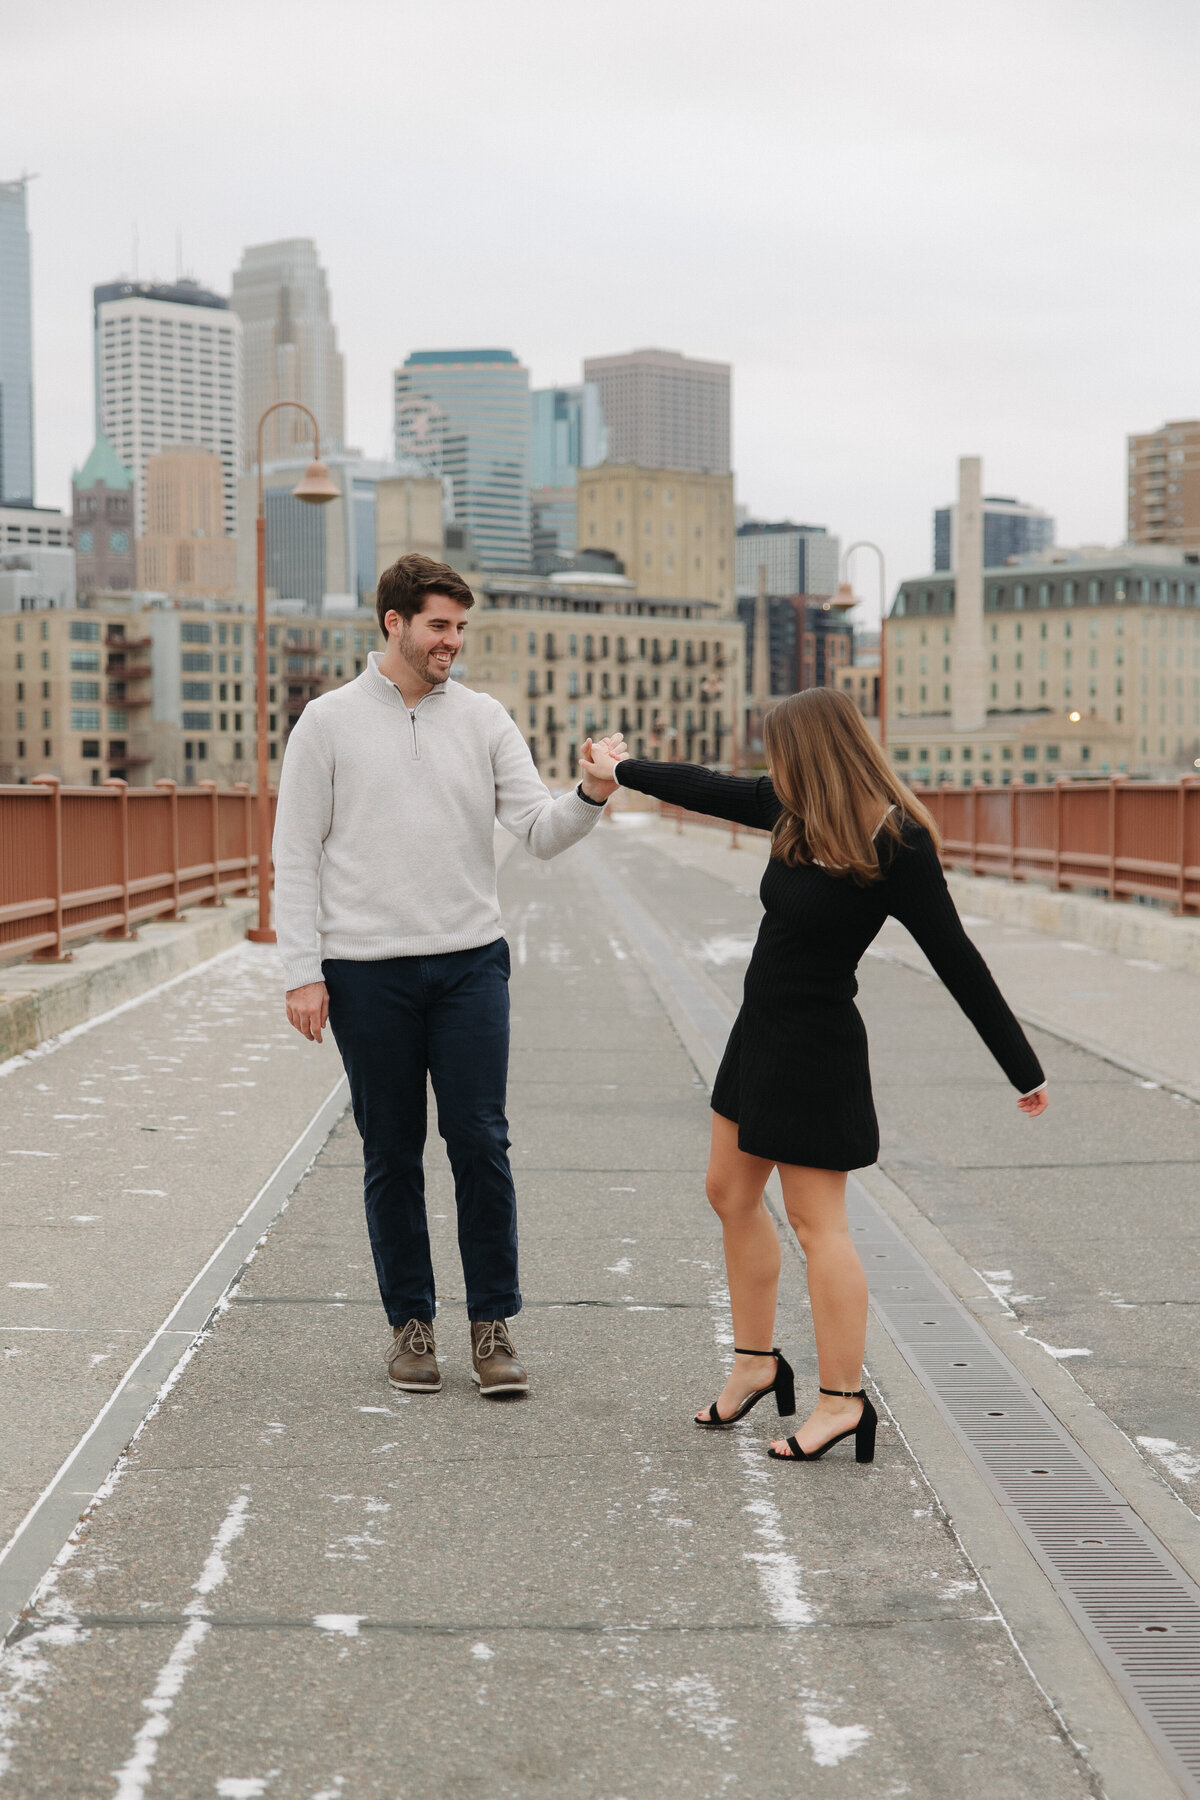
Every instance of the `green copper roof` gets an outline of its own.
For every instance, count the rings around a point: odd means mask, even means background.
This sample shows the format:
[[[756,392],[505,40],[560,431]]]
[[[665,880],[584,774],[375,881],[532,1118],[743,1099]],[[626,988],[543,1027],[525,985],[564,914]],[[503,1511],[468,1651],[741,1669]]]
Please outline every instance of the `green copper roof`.
[[[73,474],[73,486],[81,490],[89,489],[102,481],[110,491],[128,490],[132,485],[132,474],[120,460],[114,448],[105,435],[100,434],[82,469]]]

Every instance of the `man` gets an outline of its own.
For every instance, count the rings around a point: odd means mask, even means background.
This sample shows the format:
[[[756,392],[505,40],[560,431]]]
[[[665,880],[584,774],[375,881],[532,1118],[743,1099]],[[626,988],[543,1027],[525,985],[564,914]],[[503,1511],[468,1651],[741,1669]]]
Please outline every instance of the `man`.
[[[454,1178],[474,1377],[485,1397],[528,1391],[506,1321],[520,1310],[515,1201],[506,1116],[509,957],[497,897],[493,833],[496,819],[540,859],[556,855],[591,831],[616,783],[590,776],[557,800],[542,785],[517,727],[496,698],[447,679],[463,644],[472,591],[448,565],[412,553],[402,557],[378,579],[377,614],[386,645],[356,680],[309,703],[290,735],[281,774],[274,840],[277,926],[290,1024],[316,1043],[329,1023],[344,1062],[363,1145],[366,1214],[380,1292],[394,1335],[386,1353],[391,1384],[410,1393],[433,1393],[442,1387],[434,1340],[435,1293],[424,1198],[427,1074],[431,1079]]]

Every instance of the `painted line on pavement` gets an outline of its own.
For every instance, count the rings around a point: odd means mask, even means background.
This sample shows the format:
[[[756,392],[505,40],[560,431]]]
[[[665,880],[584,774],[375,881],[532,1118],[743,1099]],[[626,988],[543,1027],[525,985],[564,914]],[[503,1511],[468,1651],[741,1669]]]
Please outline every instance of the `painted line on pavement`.
[[[166,1396],[261,1239],[270,1228],[345,1109],[349,1092],[343,1075],[135,1359],[86,1432],[81,1437],[0,1552],[0,1648],[21,1634],[21,1621],[41,1585],[69,1549],[119,1461]]]

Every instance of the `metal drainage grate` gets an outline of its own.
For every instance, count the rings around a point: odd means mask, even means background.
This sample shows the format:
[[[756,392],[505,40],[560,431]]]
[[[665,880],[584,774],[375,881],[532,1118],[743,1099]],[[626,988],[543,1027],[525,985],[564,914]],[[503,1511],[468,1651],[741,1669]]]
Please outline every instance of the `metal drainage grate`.
[[[995,1496],[1187,1794],[1200,1796],[1200,1590],[1004,1355],[856,1180],[847,1191],[851,1226],[867,1269],[873,1308]]]
[[[874,1310],[964,1448],[1186,1794],[1200,1800],[1200,1590],[859,1182],[848,1183],[848,1212],[867,1272]],[[727,1003],[687,962],[671,939],[590,848],[585,854],[590,874],[649,963],[655,986],[688,1047],[699,1053],[702,1075],[710,1080],[722,1054],[732,1015]]]

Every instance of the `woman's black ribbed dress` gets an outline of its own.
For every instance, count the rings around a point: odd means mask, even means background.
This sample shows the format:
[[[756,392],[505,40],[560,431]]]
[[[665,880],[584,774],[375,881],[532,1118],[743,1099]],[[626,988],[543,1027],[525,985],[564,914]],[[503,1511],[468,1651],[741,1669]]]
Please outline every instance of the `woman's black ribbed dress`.
[[[759,893],[765,911],[745,979],[743,1005],[731,1033],[712,1093],[712,1109],[737,1124],[739,1149],[771,1161],[837,1170],[852,1170],[875,1162],[879,1145],[864,1025],[855,1005],[857,964],[889,914],[905,925],[1019,1093],[1029,1093],[1045,1080],[1038,1060],[978,951],[967,936],[947,888],[935,847],[926,828],[905,820],[900,845],[881,837],[882,880],[865,887],[811,864],[790,867],[773,857],[764,872]],[[630,759],[618,765],[619,784],[700,813],[767,830],[782,810],[770,780],[724,777],[698,766]]]

